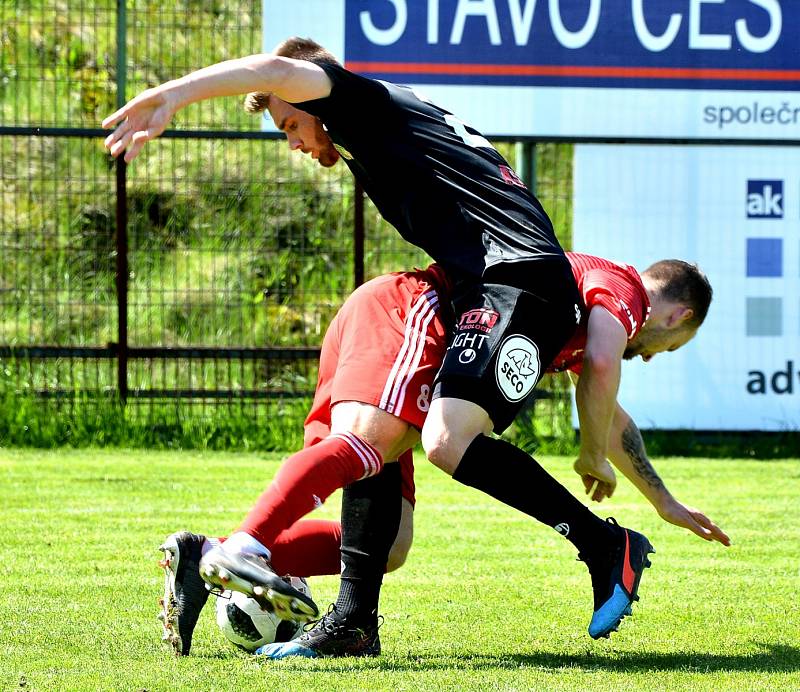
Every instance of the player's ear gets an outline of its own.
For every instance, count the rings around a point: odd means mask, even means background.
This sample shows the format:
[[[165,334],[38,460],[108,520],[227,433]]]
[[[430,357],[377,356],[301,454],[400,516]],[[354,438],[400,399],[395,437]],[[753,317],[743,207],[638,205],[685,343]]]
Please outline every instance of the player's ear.
[[[668,317],[667,326],[671,328],[680,328],[686,325],[689,320],[694,316],[694,310],[686,306],[677,305],[673,309]]]

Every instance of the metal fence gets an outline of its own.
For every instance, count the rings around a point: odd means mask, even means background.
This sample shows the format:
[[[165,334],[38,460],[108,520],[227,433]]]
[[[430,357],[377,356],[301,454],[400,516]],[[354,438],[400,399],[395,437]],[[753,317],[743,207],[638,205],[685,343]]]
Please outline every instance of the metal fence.
[[[423,266],[429,261],[383,222],[342,165],[327,171],[290,153],[284,143],[259,130],[259,120],[245,114],[236,98],[190,106],[177,117],[174,128],[149,146],[131,167],[111,160],[103,148],[99,120],[138,91],[211,62],[256,52],[262,47],[259,4],[210,0],[178,2],[0,2],[0,357],[0,387],[50,400],[63,412],[79,401],[123,402],[131,409],[159,406],[245,406],[256,420],[280,399],[307,396],[314,388],[319,344],[329,319],[356,284],[381,272]],[[571,146],[567,144],[498,144],[527,174],[568,245],[571,213]],[[564,419],[563,401],[550,414]],[[564,381],[549,385],[562,393]]]

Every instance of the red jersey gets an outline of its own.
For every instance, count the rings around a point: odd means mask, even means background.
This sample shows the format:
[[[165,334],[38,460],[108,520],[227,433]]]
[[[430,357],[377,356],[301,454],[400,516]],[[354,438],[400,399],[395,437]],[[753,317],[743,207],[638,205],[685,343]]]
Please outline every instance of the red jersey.
[[[550,365],[546,372],[558,372],[568,369],[580,375],[587,336],[587,328],[589,313],[594,306],[601,306],[617,319],[626,331],[629,340],[635,337],[650,314],[650,302],[638,272],[632,266],[589,255],[567,252],[567,256],[582,298],[580,323],[574,335]]]

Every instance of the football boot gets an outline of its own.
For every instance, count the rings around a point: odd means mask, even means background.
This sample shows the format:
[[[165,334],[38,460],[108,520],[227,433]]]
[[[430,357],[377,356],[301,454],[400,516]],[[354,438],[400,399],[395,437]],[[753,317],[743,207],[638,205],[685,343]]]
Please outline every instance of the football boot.
[[[612,631],[617,631],[619,625],[624,616],[632,614],[632,603],[639,600],[638,589],[642,572],[652,564],[647,556],[655,551],[649,540],[642,534],[620,526],[612,517],[607,520],[614,526],[617,537],[616,544],[610,552],[604,555],[579,555],[578,559],[586,562],[591,576],[594,599],[594,611],[588,630],[591,638],[609,637]]]
[[[207,552],[200,562],[200,575],[207,584],[209,589],[216,591],[232,590],[240,592],[254,599],[264,609],[282,619],[302,623],[308,622],[319,615],[319,610],[314,601],[276,574],[269,562],[264,556],[246,553],[234,553],[226,551],[218,546]]]
[[[288,642],[268,644],[256,650],[256,654],[271,659],[280,659],[292,657],[318,658],[325,657],[373,657],[381,654],[379,630],[383,620],[382,616],[373,618],[371,622],[358,624],[339,618],[333,603],[326,614],[306,630],[301,636]]]
[[[163,629],[162,639],[171,645],[176,655],[188,655],[191,647],[193,633],[201,611],[207,600],[209,594],[199,572],[199,565],[205,540],[204,536],[183,531],[169,535],[159,549],[165,554],[159,563],[164,570],[165,577],[164,594],[160,601],[161,611],[158,616],[162,623]]]

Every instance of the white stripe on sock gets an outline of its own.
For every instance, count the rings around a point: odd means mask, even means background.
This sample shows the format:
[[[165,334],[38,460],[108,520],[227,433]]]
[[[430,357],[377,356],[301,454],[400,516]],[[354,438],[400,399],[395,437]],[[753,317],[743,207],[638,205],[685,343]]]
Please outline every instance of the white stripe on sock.
[[[363,464],[365,472],[361,479],[377,474],[380,470],[381,466],[381,459],[377,452],[369,445],[362,440],[356,435],[350,432],[336,433],[329,436],[344,440],[356,452]]]

